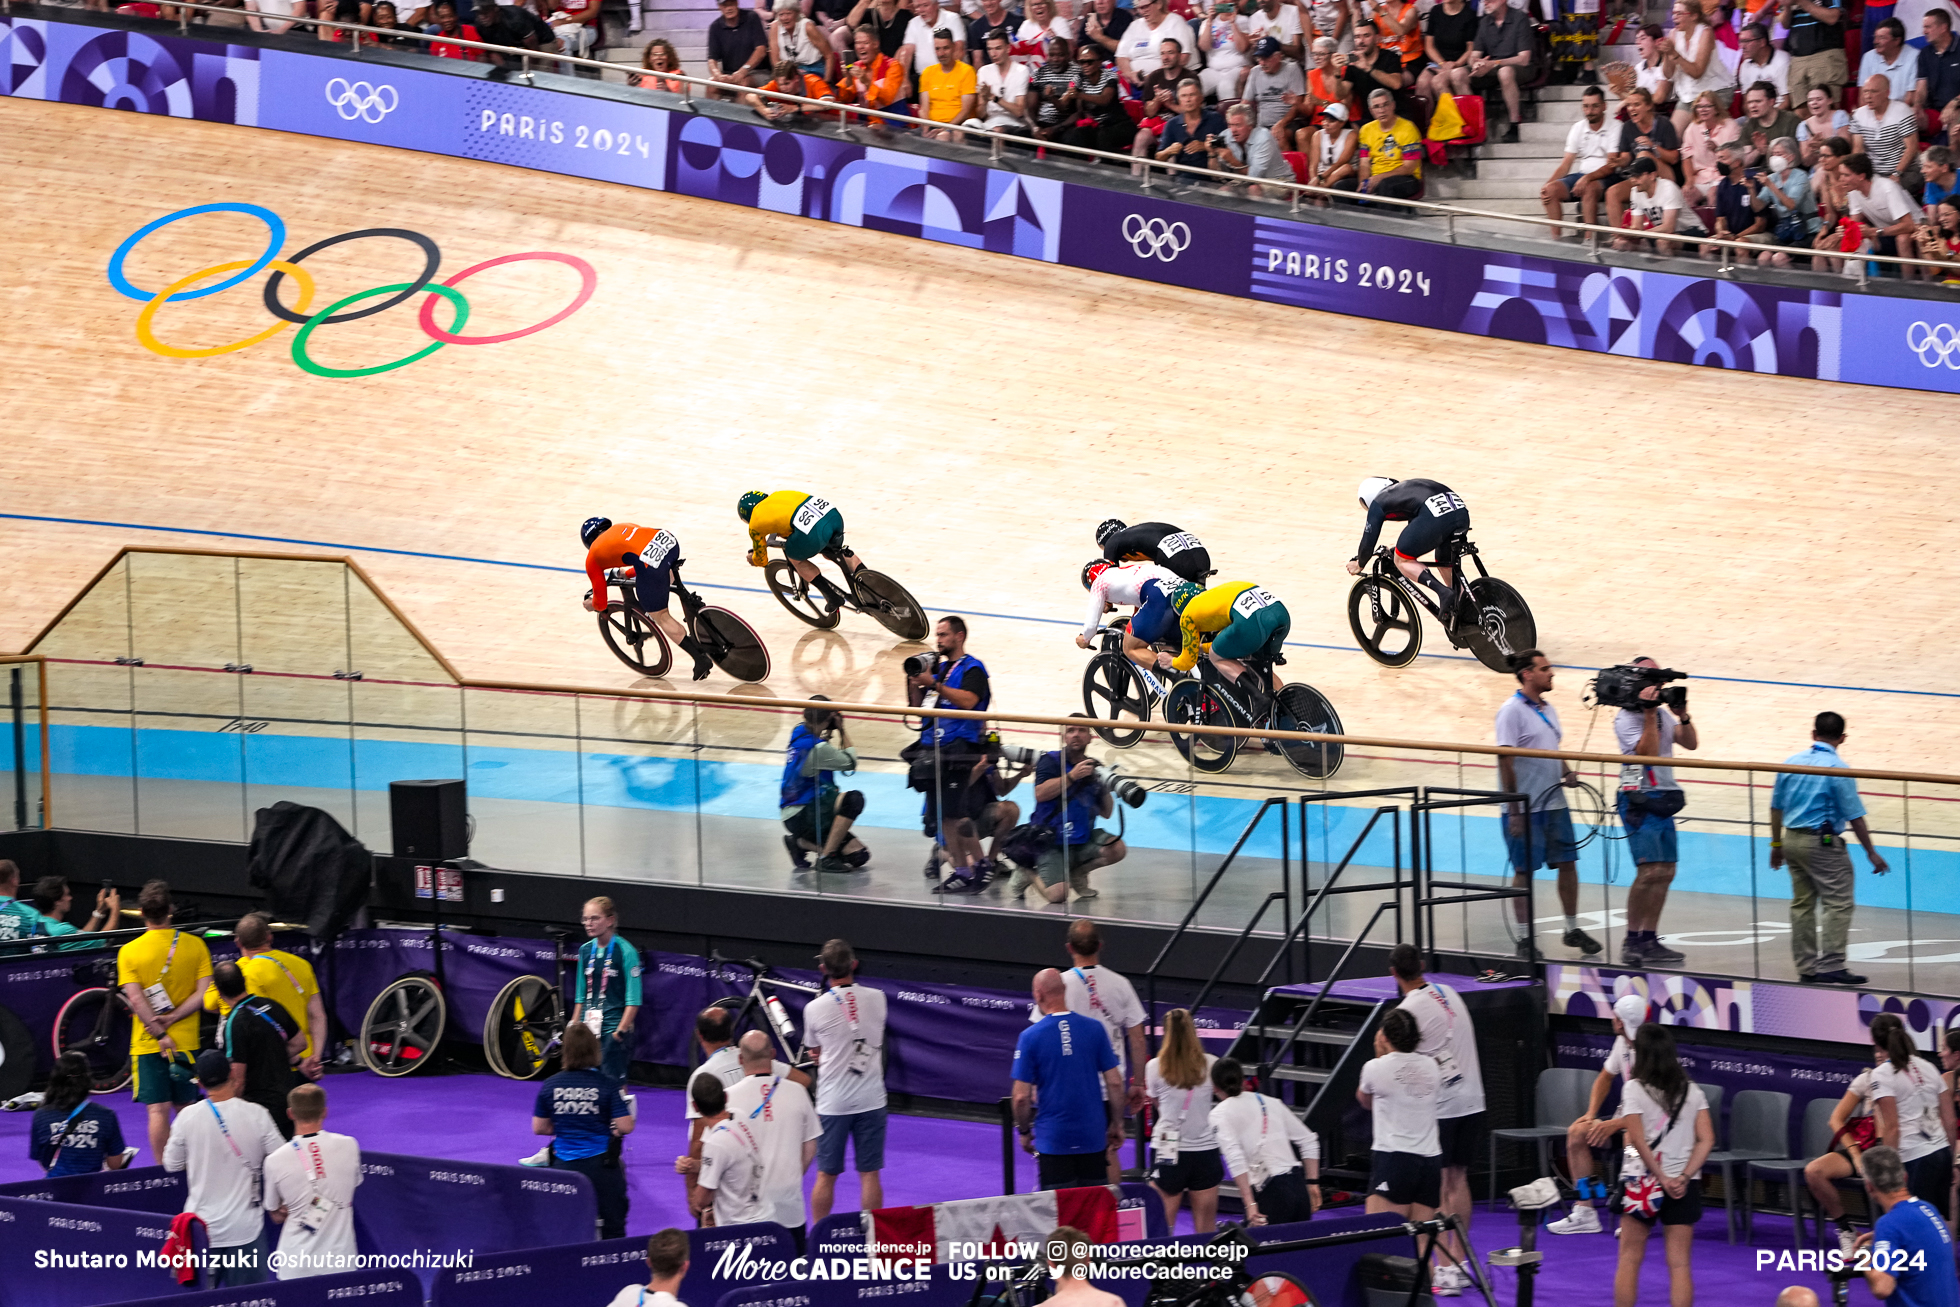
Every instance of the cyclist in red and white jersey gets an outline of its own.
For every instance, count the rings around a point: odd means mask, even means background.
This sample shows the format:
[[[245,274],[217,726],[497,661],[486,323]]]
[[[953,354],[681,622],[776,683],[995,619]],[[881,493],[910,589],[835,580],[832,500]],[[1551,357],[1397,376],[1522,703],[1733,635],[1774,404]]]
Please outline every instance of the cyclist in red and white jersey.
[[[1181,578],[1167,568],[1152,562],[1141,561],[1117,564],[1099,560],[1085,565],[1081,578],[1090,598],[1084,625],[1074,640],[1079,648],[1092,648],[1092,639],[1105,614],[1119,606],[1141,609],[1160,589],[1177,584]],[[1132,628],[1134,621],[1123,633],[1123,653],[1142,670],[1146,683],[1154,693],[1161,694],[1169,687],[1155,674],[1162,670],[1169,678],[1171,654],[1155,652],[1150,641],[1138,636]]]

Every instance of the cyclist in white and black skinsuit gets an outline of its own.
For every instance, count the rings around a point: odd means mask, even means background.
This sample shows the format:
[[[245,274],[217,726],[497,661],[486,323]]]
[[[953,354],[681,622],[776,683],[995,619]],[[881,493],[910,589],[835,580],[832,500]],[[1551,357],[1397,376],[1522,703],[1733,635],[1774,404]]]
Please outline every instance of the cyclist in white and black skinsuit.
[[[1079,648],[1088,649],[1105,613],[1115,606],[1127,606],[1140,610],[1152,597],[1161,594],[1161,587],[1177,584],[1182,578],[1168,569],[1152,562],[1135,562],[1117,565],[1097,560],[1085,566],[1082,580],[1090,596],[1084,627],[1074,639]],[[1123,634],[1123,653],[1142,670],[1145,682],[1153,694],[1167,693],[1168,683],[1178,675],[1170,670],[1171,654],[1155,652],[1150,641],[1133,632],[1134,618]]]
[[[1455,554],[1449,543],[1470,527],[1470,515],[1462,498],[1440,482],[1423,479],[1398,480],[1385,477],[1369,477],[1360,482],[1357,494],[1368,515],[1357,553],[1346,565],[1348,573],[1358,575],[1374,552],[1382,525],[1389,521],[1407,522],[1394,547],[1394,560],[1399,571],[1412,583],[1427,586],[1435,597],[1445,625],[1452,619]],[[1436,550],[1438,566],[1432,570],[1418,560]]]
[[[1183,579],[1203,587],[1213,570],[1208,552],[1197,537],[1170,524],[1157,522],[1128,525],[1118,519],[1108,519],[1098,525],[1095,536],[1106,560],[1113,563],[1148,561],[1164,567]]]

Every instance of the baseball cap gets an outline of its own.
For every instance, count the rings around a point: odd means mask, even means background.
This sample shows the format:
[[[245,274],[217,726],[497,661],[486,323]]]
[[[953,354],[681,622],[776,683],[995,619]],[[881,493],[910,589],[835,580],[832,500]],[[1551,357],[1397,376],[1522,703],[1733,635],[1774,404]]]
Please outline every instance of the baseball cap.
[[[1635,159],[1628,170],[1631,176],[1640,176],[1658,172],[1658,166],[1652,158],[1643,158]]]
[[[1252,52],[1254,59],[1262,59],[1281,52],[1283,48],[1280,42],[1270,36],[1262,36],[1253,45]]]
[[[1329,103],[1322,111],[1322,116],[1346,122],[1349,116],[1346,106],[1340,103]]]
[[[1646,998],[1636,993],[1628,993],[1617,999],[1613,1006],[1614,1014],[1618,1016],[1626,1032],[1627,1037],[1631,1038],[1646,1018],[1648,1003]]]
[[[230,1080],[231,1070],[229,1059],[222,1051],[215,1049],[206,1049],[199,1054],[195,1063],[195,1072],[198,1083],[207,1088],[212,1088]]]

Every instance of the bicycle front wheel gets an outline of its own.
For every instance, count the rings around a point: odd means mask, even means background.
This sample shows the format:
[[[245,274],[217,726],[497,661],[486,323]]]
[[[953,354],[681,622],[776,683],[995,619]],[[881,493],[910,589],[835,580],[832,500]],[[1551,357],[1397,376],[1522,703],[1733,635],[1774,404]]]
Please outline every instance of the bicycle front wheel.
[[[1238,1307],[1315,1307],[1316,1301],[1311,1291],[1300,1279],[1286,1272],[1269,1272],[1254,1279],[1238,1294]]]
[[[483,1030],[483,1045],[487,1061],[498,1074],[517,1080],[536,1079],[557,1058],[565,1014],[559,988],[536,976],[519,976],[508,983],[489,1007]]]
[[[1378,576],[1364,576],[1351,587],[1348,603],[1348,613],[1351,630],[1358,644],[1375,661],[1389,667],[1405,667],[1420,654],[1422,635],[1421,619],[1414,602],[1394,583]]]
[[[863,609],[890,632],[902,640],[923,641],[931,627],[917,600],[900,584],[888,576],[861,566],[850,578],[855,598]]]
[[[1475,602],[1475,630],[1466,633],[1465,642],[1472,652],[1486,667],[1499,672],[1510,672],[1509,658],[1515,653],[1537,645],[1535,621],[1520,593],[1507,583],[1494,577],[1480,577],[1467,582]]]
[[[430,1063],[443,1035],[447,1017],[446,1000],[430,975],[412,974],[396,980],[377,995],[363,1019],[359,1051],[369,1069],[382,1076],[398,1077],[407,1075]]]
[[[819,591],[814,593],[788,560],[778,559],[769,563],[765,571],[765,579],[769,588],[784,608],[801,621],[817,629],[833,629],[839,624],[841,612],[829,610]]]
[[[1278,728],[1322,734],[1343,734],[1341,722],[1331,703],[1313,687],[1304,684],[1292,683],[1283,686],[1276,697],[1275,724]],[[1333,776],[1341,767],[1344,746],[1339,742],[1283,741],[1280,750],[1296,770],[1307,777],[1320,779]]]
[[[1171,724],[1234,727],[1245,725],[1226,701],[1209,686],[1197,680],[1182,680],[1170,690],[1164,705],[1165,720]],[[1172,741],[1191,766],[1205,772],[1222,772],[1230,767],[1242,742],[1240,737],[1176,733]]]
[[[600,632],[609,648],[622,663],[643,676],[654,678],[664,676],[672,666],[672,651],[663,633],[639,610],[615,602],[598,616]]]
[[[95,1093],[112,1093],[127,1087],[134,1073],[130,1046],[132,1020],[126,998],[118,991],[105,987],[84,989],[71,996],[57,1012],[53,1030],[53,1048],[56,1055],[69,1051],[81,1052],[89,1064],[91,1090]]]
[[[1084,673],[1083,694],[1085,709],[1093,719],[1148,721],[1151,715],[1151,701],[1139,671],[1129,659],[1119,655],[1101,654],[1091,660]],[[1143,737],[1144,731],[1097,727],[1096,733],[1112,747],[1125,749],[1135,746]]]
[[[730,610],[709,605],[700,609],[694,623],[696,638],[717,667],[737,681],[760,682],[768,677],[771,665],[768,652],[760,638],[748,624]]]

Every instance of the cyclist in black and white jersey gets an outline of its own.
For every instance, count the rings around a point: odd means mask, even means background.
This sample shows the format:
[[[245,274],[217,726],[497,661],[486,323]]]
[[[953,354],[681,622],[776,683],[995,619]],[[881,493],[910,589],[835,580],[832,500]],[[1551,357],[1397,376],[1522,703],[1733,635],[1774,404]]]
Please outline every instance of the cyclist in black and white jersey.
[[[1470,515],[1462,498],[1440,482],[1423,479],[1398,480],[1386,477],[1369,477],[1359,482],[1358,497],[1368,516],[1356,555],[1347,563],[1348,573],[1358,575],[1373,554],[1384,522],[1406,522],[1394,548],[1394,561],[1405,578],[1432,591],[1446,625],[1452,617],[1455,552],[1450,543],[1470,527]],[[1418,560],[1435,550],[1438,566],[1432,570]]]
[[[1213,570],[1208,551],[1196,536],[1168,523],[1156,522],[1128,525],[1118,519],[1108,519],[1098,525],[1095,538],[1105,560],[1114,563],[1144,561],[1156,563],[1188,581],[1203,586]]]

